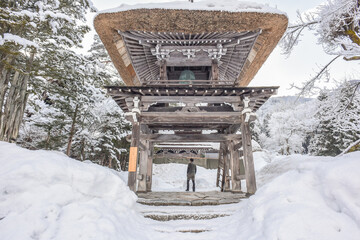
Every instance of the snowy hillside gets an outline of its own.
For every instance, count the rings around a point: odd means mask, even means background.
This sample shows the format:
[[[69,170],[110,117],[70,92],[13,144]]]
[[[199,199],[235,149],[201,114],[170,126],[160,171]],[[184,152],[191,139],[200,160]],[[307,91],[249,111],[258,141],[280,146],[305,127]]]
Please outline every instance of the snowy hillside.
[[[136,202],[136,197],[125,185],[126,175],[91,163],[75,161],[58,152],[44,151],[31,151],[0,141],[0,240],[14,240],[35,239],[44,240],[57,239],[61,240],[120,239],[188,239],[189,235],[182,233],[157,232],[153,229],[162,229],[163,223],[144,218],[139,211],[140,207]],[[254,196],[235,205],[233,215],[210,220],[192,220],[186,224],[207,224],[209,231],[191,235],[191,239],[284,239],[288,240],[295,239],[340,239],[360,239],[360,152],[356,152],[339,157],[312,157],[299,155],[281,156],[265,152],[259,152],[254,155],[259,189]],[[183,189],[183,171],[186,166],[175,164],[166,164],[154,166],[154,187],[161,191],[173,187],[179,190]],[[202,190],[213,187],[215,178],[214,170],[199,169],[198,184]],[[179,223],[171,222],[172,228],[176,229],[176,224],[185,224],[184,220]]]

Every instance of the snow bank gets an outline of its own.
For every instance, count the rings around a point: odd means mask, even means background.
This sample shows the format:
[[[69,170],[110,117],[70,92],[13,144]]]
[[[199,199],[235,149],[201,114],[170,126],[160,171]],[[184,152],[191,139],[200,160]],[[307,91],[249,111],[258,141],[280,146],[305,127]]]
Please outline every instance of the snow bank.
[[[232,0],[225,0],[221,1],[211,0],[205,0],[203,1],[196,1],[192,3],[188,1],[179,1],[159,3],[148,3],[131,5],[123,4],[116,8],[105,10],[98,12],[98,14],[107,13],[112,13],[130,10],[139,9],[166,9],[189,10],[199,10],[216,11],[239,12],[252,12],[271,13],[287,15],[283,12],[278,10],[267,5],[252,2]]]
[[[236,236],[240,239],[306,239],[323,240],[339,239],[356,240],[360,239],[360,151],[339,157],[313,157],[297,155],[276,157],[273,162],[259,170],[257,178],[263,181],[256,194],[247,201],[241,202],[242,210],[229,217],[229,227],[225,234],[229,236]]]
[[[0,142],[0,240],[20,240],[31,239],[48,240],[53,239],[66,240],[75,239],[79,240],[94,239],[146,239],[153,231],[142,224],[145,219],[135,210],[136,195],[130,191],[117,172],[91,163],[84,163],[74,160],[59,152],[43,151],[30,151],[8,143]]]
[[[123,180],[127,175],[90,163],[84,163],[71,159],[59,152],[41,151],[30,151],[11,144],[0,142],[0,240],[16,240],[37,239],[41,240],[96,239],[106,240],[119,239],[179,239],[154,230],[159,223],[141,216],[135,203],[136,197],[127,187]],[[254,196],[239,203],[231,216],[209,220],[205,223],[189,219],[188,224],[211,224],[211,231],[192,235],[190,239],[236,239],[261,240],[266,239],[347,240],[360,240],[360,151],[337,157],[314,157],[298,155],[280,156],[266,152],[255,152],[254,159],[259,189]],[[163,164],[154,166],[153,191],[185,191],[186,164]],[[197,180],[197,190],[206,191],[215,189],[216,170],[209,170],[198,167]],[[172,223],[175,228],[185,224],[185,220]]]

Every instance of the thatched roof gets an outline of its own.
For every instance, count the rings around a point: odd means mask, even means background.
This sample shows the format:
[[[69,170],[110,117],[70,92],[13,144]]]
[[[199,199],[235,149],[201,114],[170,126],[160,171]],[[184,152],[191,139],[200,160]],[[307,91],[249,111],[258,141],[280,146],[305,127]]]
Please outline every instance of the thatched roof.
[[[98,14],[94,21],[95,28],[106,48],[114,64],[126,85],[142,85],[132,63],[132,57],[127,50],[122,37],[119,32],[139,31],[148,32],[166,32],[190,34],[205,33],[251,32],[252,31],[261,33],[254,40],[251,51],[247,55],[243,63],[235,81],[236,85],[243,87],[248,85],[277,44],[281,38],[287,27],[288,21],[287,17],[283,14],[278,13],[256,12],[238,12],[216,11],[194,10],[151,9],[150,9],[136,9],[124,11]]]

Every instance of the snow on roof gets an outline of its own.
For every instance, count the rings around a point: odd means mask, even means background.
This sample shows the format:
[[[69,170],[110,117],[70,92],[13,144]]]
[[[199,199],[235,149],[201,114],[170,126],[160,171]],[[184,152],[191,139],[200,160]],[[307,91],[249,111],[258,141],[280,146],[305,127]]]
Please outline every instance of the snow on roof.
[[[261,4],[247,1],[227,0],[218,1],[214,0],[210,0],[196,1],[193,3],[183,0],[185,1],[178,1],[159,3],[146,3],[131,5],[126,4],[122,4],[118,7],[101,11],[96,15],[104,13],[113,13],[131,10],[140,9],[164,9],[187,10],[197,10],[216,11],[239,12],[255,12],[268,13],[281,14],[285,15],[287,14],[275,8],[273,8],[266,4]]]

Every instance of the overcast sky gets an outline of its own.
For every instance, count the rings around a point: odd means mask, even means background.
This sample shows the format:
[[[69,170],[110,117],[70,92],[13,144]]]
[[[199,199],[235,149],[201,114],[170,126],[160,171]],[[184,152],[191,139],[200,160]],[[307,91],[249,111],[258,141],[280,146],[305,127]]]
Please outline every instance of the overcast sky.
[[[321,45],[318,45],[316,39],[311,32],[304,32],[302,40],[289,57],[282,55],[279,46],[275,49],[250,84],[250,86],[280,86],[278,95],[282,96],[287,95],[294,95],[298,92],[294,89],[289,89],[292,83],[300,83],[312,77],[318,70],[322,66],[329,62],[332,56],[326,55],[323,51]],[[276,8],[287,13],[290,22],[296,21],[296,10],[302,12],[314,8],[325,0],[303,0],[299,1],[283,0],[254,0],[251,2],[263,3]],[[332,66],[330,73],[338,82],[346,78],[351,79],[355,78],[359,79],[360,74],[359,67],[359,63],[355,62],[347,62],[339,58]],[[122,4],[130,4],[156,2],[168,2],[171,0],[92,0],[98,10],[102,10],[117,7]],[[84,44],[85,48],[91,43],[92,33],[86,37]],[[93,14],[88,18],[92,27],[92,20],[94,15]]]

